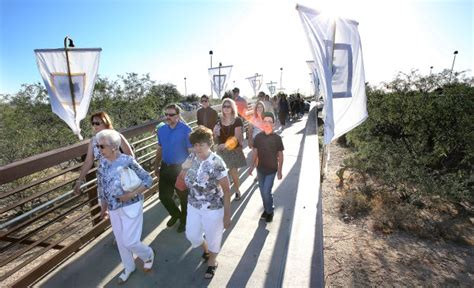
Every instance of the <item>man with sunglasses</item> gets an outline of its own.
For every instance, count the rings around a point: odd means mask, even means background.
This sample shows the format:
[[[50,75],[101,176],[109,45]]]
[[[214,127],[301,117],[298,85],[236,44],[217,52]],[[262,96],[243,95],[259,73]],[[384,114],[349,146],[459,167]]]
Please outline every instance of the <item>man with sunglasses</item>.
[[[158,144],[156,153],[155,168],[155,174],[159,179],[159,198],[172,218],[167,222],[167,226],[172,227],[180,219],[180,224],[177,231],[180,233],[185,231],[186,224],[187,204],[187,195],[186,191],[180,191],[175,188],[175,183],[178,175],[182,169],[181,165],[187,158],[192,150],[192,145],[188,137],[192,131],[190,127],[180,120],[180,108],[175,104],[171,104],[165,107],[166,124],[159,128],[157,132]],[[176,193],[180,201],[181,211],[177,206],[173,199],[174,193]]]
[[[197,125],[202,125],[212,130],[213,130],[217,122],[218,116],[218,115],[217,111],[213,109],[210,105],[209,101],[209,97],[206,95],[202,95],[201,98],[201,105],[202,107],[197,110]]]

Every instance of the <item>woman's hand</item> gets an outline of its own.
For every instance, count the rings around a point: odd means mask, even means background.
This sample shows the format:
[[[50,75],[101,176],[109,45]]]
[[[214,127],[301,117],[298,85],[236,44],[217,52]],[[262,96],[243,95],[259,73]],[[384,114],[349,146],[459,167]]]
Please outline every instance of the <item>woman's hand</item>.
[[[100,217],[100,219],[107,219],[108,217],[108,212],[107,208],[101,208]]]
[[[187,169],[191,168],[192,164],[192,160],[190,159],[186,159],[186,161],[182,163],[182,169]]]
[[[81,186],[86,182],[82,180],[77,180],[74,187],[74,194],[76,195],[80,195],[81,193]]]
[[[231,217],[230,213],[224,213],[224,220],[223,218],[224,224],[224,228],[227,229],[230,227],[231,223]]]
[[[225,150],[226,148],[225,144],[219,144],[217,147],[218,150],[221,151]]]

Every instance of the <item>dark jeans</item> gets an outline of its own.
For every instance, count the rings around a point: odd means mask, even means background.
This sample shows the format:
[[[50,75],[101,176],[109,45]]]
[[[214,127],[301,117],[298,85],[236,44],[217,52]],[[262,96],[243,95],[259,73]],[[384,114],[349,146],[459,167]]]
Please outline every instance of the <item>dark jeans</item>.
[[[176,179],[181,170],[181,165],[168,165],[162,162],[161,168],[159,174],[160,174],[159,183],[159,198],[161,202],[172,217],[179,218],[182,223],[185,223],[186,219],[187,211],[187,191],[180,191],[175,189],[175,185]],[[175,191],[180,201],[181,211],[177,206],[173,198]]]
[[[266,174],[263,173],[257,169],[258,184],[265,212],[268,214],[273,214],[274,210],[274,205],[272,189],[273,186],[276,173]]]

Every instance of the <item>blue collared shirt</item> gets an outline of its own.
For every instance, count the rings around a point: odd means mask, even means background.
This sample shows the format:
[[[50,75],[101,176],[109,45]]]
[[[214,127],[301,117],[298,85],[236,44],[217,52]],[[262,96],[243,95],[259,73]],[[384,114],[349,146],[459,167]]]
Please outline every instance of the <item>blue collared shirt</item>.
[[[157,133],[158,140],[158,144],[162,147],[162,161],[169,165],[174,164],[182,164],[186,159],[189,155],[188,149],[192,147],[189,137],[192,130],[189,126],[180,121],[179,121],[175,128],[171,128],[169,124],[160,127]]]

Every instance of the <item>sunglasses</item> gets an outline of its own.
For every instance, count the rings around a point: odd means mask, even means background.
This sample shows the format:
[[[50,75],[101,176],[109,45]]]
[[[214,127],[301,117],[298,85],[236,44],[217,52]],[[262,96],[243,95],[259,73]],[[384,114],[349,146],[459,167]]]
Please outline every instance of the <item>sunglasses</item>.
[[[174,113],[166,113],[163,115],[170,117],[176,116],[177,114],[176,113],[172,114]]]
[[[222,108],[233,108],[229,105],[223,105]]]
[[[95,126],[99,126],[103,123],[99,122],[91,122],[91,125]]]
[[[102,149],[106,149],[104,148],[110,145],[97,144],[99,145],[96,145],[96,147]]]

